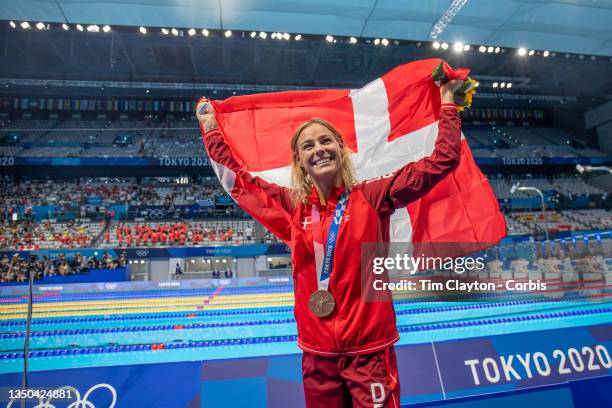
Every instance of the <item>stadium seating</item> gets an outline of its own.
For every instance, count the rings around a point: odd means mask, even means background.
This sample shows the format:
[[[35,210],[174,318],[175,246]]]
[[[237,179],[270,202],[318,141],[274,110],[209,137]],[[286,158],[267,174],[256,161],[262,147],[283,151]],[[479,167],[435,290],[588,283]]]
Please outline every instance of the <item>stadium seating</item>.
[[[19,143],[36,142],[41,136],[46,134],[51,129],[57,126],[59,122],[58,120],[39,120],[24,119],[20,120],[0,120],[0,136],[12,132],[18,133],[24,137],[20,137]]]
[[[612,213],[602,209],[592,209],[588,210],[565,210],[561,212],[565,217],[573,221],[578,222],[592,229],[612,229]]]
[[[26,222],[18,222],[0,221],[0,248],[19,250],[74,248],[90,247],[100,235],[104,228],[104,224],[100,223],[82,222],[72,222],[60,223],[47,221],[43,223]]]
[[[528,226],[532,232],[541,231],[546,227],[550,233],[552,233],[563,231],[573,231],[589,229],[589,227],[582,222],[568,217],[565,214],[553,211],[546,211],[545,213],[539,212],[523,212],[509,214],[513,219]]]
[[[22,136],[17,144],[23,149],[0,150],[0,154],[7,155],[18,154],[22,157],[47,157],[65,155],[69,157],[205,157],[206,153],[201,143],[199,127],[196,121],[191,117],[167,118],[162,121],[156,118],[147,117],[143,120],[135,120],[121,119],[112,121],[71,119],[57,120],[32,120],[0,121],[0,136],[7,134],[13,129],[17,129]],[[467,125],[464,132],[472,148],[474,157],[490,158],[507,157],[543,157],[548,158],[603,157],[605,153],[589,148],[578,149],[567,143],[576,139],[571,135],[557,128],[490,125]],[[116,149],[116,138],[121,135],[129,136],[127,143]],[[43,140],[46,146],[34,146],[24,149],[24,144]],[[63,144],[72,144],[69,150],[56,150]],[[43,148],[51,145],[51,150]]]
[[[168,206],[177,205],[190,205],[201,199],[225,195],[225,193],[219,185],[214,186],[194,183],[182,186],[174,186],[170,187],[154,185],[137,184],[135,178],[112,179],[100,178],[89,178],[78,181],[67,181],[35,180],[19,182],[5,181],[1,186],[0,199],[6,206],[19,205],[31,206],[36,205],[60,205],[77,207],[88,203],[90,198],[95,197],[99,200],[97,205],[107,205],[125,203],[132,205]]]
[[[254,225],[252,220],[206,220],[208,221],[168,222],[170,221],[114,223],[104,237],[101,243],[101,247],[140,246],[158,246],[187,245],[191,246],[208,245],[254,244]]]

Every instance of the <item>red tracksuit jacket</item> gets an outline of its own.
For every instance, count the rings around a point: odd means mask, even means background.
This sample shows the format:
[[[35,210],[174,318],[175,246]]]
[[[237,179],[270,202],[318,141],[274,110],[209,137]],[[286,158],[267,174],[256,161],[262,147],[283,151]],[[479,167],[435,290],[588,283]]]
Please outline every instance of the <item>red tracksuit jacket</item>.
[[[457,166],[460,155],[460,117],[453,106],[442,106],[435,149],[432,155],[405,166],[387,175],[363,182],[353,186],[339,231],[329,286],[336,303],[335,311],[326,318],[318,318],[308,309],[308,301],[311,294],[318,289],[313,240],[310,205],[319,204],[323,238],[327,236],[336,203],[343,189],[336,189],[329,198],[326,206],[321,206],[314,188],[307,204],[293,202],[288,188],[269,183],[241,169],[219,130],[203,133],[204,142],[213,166],[223,185],[240,206],[285,242],[291,248],[295,297],[295,316],[298,328],[298,346],[304,351],[323,356],[356,355],[371,353],[387,348],[399,340],[393,302],[364,302],[360,288],[376,277],[373,273],[368,274],[362,283],[361,268],[361,242],[389,242],[390,215],[398,208],[404,207],[425,194],[439,181]],[[366,254],[369,259],[386,254]]]

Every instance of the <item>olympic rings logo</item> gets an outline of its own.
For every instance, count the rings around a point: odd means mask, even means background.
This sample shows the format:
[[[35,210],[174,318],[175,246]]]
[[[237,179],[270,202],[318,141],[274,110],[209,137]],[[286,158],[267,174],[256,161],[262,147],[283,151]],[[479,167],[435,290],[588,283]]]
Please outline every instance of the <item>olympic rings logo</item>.
[[[147,249],[139,249],[141,250],[136,250],[136,255],[140,257],[144,257],[148,255],[149,254],[149,250]]]
[[[64,386],[57,389],[55,391],[66,390],[73,391],[76,397],[76,401],[72,402],[67,408],[97,408],[93,403],[88,400],[88,398],[94,390],[101,388],[105,388],[109,390],[112,396],[112,400],[108,408],[114,408],[117,400],[117,393],[113,386],[109,384],[102,383],[91,387],[84,395],[82,399],[80,393],[76,388],[69,386]],[[57,408],[51,402],[52,397],[48,397],[46,401],[39,397],[39,403],[32,408]],[[9,402],[6,408],[11,408],[16,399],[12,398]]]
[[[163,209],[155,208],[154,208],[149,210],[149,217],[152,218],[161,218],[165,216],[166,214],[166,213]]]

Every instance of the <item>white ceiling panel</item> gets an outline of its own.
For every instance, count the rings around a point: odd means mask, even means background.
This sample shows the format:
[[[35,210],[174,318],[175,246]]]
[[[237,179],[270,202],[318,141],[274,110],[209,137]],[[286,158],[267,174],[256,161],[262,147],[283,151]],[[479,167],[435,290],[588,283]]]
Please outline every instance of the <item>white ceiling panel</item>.
[[[410,1],[406,0],[286,0],[282,1],[262,0],[135,0],[113,1],[85,0],[1,0],[0,5],[0,19],[93,24],[191,28],[219,28],[241,30],[259,30],[311,34],[377,37],[393,39],[428,40],[430,31],[453,1],[449,0]],[[469,0],[437,39],[444,41],[460,41],[476,45],[480,44],[543,49],[564,52],[612,55],[612,0]]]

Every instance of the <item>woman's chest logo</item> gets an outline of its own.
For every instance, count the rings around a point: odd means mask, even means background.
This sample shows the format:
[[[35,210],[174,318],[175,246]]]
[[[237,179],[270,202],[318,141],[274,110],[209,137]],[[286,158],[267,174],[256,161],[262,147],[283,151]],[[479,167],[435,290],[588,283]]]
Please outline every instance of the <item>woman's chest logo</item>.
[[[306,230],[307,229],[312,228],[312,220],[311,216],[306,216],[300,223],[302,227],[302,229]]]
[[[300,222],[300,226],[305,230],[310,229],[312,229],[312,217],[310,216],[305,216]],[[342,223],[348,223],[350,220],[350,216],[347,212],[341,217]]]

